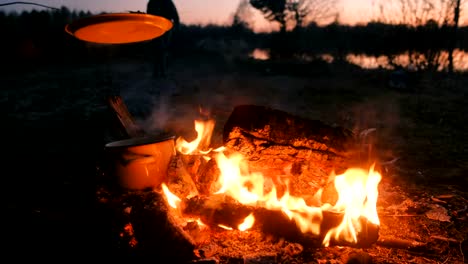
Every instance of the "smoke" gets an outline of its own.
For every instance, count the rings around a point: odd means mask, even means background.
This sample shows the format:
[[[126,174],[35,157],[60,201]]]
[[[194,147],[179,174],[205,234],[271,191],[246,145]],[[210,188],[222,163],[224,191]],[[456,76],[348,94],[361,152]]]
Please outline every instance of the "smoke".
[[[376,160],[384,162],[398,158],[395,154],[395,147],[402,143],[397,141],[400,139],[399,132],[400,124],[401,120],[400,115],[400,106],[396,99],[391,99],[387,98],[375,98],[356,105],[352,108],[351,113],[354,122],[353,131],[359,141],[362,153],[361,162],[372,162]]]
[[[217,76],[212,81],[201,78],[198,80],[190,76],[190,79],[181,78],[177,80],[155,80],[147,81],[145,85],[150,87],[150,93],[145,95],[140,93],[139,97],[143,96],[152,101],[151,103],[146,105],[145,111],[147,114],[139,118],[139,123],[148,133],[157,133],[160,131],[167,131],[189,140],[196,137],[194,126],[194,121],[202,119],[213,119],[216,121],[215,130],[222,129],[223,123],[227,118],[235,104],[239,103],[244,101],[232,97],[230,94],[222,91],[233,91],[228,77],[220,81]]]
[[[175,85],[169,81],[153,79],[150,75],[139,78],[131,78],[131,82],[127,81],[128,87],[123,88],[120,92],[121,96],[126,103],[129,111],[136,120],[135,120],[148,134],[156,134],[162,132],[167,132],[166,129],[168,123],[175,115],[172,110],[175,108],[171,105],[171,97],[174,93]]]
[[[126,81],[127,85],[120,92],[121,96],[138,125],[143,128],[146,133],[151,134],[158,134],[164,132],[168,132],[184,138],[188,140],[194,139],[196,135],[194,128],[194,121],[201,119],[216,119],[217,124],[214,126],[218,129],[222,129],[222,120],[227,119],[233,107],[230,103],[237,103],[239,100],[232,100],[222,93],[213,91],[213,85],[202,85],[198,82],[192,79],[186,82],[167,79],[155,79],[149,75],[136,78],[135,76],[131,77],[131,81]],[[225,81],[215,84],[222,89],[227,85]]]

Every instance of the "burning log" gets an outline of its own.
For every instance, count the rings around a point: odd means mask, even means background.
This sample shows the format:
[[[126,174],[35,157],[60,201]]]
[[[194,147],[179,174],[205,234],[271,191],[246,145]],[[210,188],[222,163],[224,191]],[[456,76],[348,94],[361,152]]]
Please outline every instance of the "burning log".
[[[286,238],[287,240],[295,242],[309,248],[315,248],[322,247],[325,236],[330,230],[339,226],[345,214],[323,211],[323,218],[320,225],[320,235],[315,235],[311,233],[303,233],[294,220],[289,219],[287,215],[280,211],[275,211],[260,209],[254,214],[259,223],[258,224],[262,233],[274,235],[274,236]],[[361,231],[357,234],[357,242],[351,243],[339,238],[332,238],[330,241],[330,245],[343,246],[348,246],[358,248],[364,248],[369,247],[377,241],[379,226],[372,223],[365,218],[361,217],[358,222],[362,227]]]
[[[193,179],[193,170],[192,166],[188,166],[184,161],[184,156],[178,153],[172,157],[168,171],[167,179],[165,183],[174,194],[179,197],[190,197],[195,196],[199,194],[198,187],[199,187]]]
[[[287,180],[290,184],[290,192],[294,195],[304,196],[315,192],[329,182],[329,176],[332,171],[339,172],[349,167],[351,162],[356,143],[350,130],[340,127],[332,127],[320,121],[307,119],[278,110],[256,105],[242,105],[235,108],[224,126],[223,137],[226,148],[244,154],[252,171],[258,171],[267,176],[273,177],[275,183]]]
[[[208,197],[204,196],[198,196],[185,200],[183,204],[183,215],[194,217],[199,217],[203,223],[212,227],[223,226],[230,228],[235,229],[240,225],[249,214],[255,210],[254,207],[240,204],[228,196],[222,195],[212,195]]]
[[[343,220],[344,214],[325,211],[321,211],[320,230],[320,234],[316,235],[309,232],[302,232],[296,221],[281,211],[240,204],[230,197],[222,195],[213,195],[209,197],[198,196],[184,200],[182,212],[186,216],[200,218],[202,222],[213,228],[219,226],[227,228],[237,229],[250,214],[256,219],[251,229],[258,230],[263,234],[268,235],[272,235],[279,238],[284,238],[290,241],[300,243],[307,247],[321,247],[325,236],[330,230],[340,225]],[[358,220],[361,229],[357,236],[357,243],[350,243],[338,238],[331,239],[331,244],[342,246],[363,247],[368,247],[377,242],[379,226],[370,222],[366,218],[362,217]]]
[[[168,171],[167,184],[170,190],[179,197],[192,197],[198,195],[205,196],[216,192],[214,184],[218,178],[219,174],[219,169],[214,159],[208,160],[204,159],[202,155],[183,155],[179,153],[173,157]]]
[[[199,155],[182,155],[181,158],[188,173],[192,179],[195,184],[198,191],[200,195],[208,195],[214,192],[214,188],[213,183],[218,179],[219,173],[219,169],[214,159],[206,160],[203,156]]]

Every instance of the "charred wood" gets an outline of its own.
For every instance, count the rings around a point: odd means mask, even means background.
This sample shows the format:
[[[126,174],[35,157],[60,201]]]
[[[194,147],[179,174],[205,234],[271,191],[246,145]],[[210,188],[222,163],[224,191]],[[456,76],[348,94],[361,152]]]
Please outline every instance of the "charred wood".
[[[190,261],[196,258],[193,252],[196,243],[193,239],[182,227],[181,221],[170,211],[164,197],[160,193],[150,190],[146,191],[111,193],[100,193],[100,209],[108,211],[112,218],[109,218],[107,224],[113,231],[115,237],[119,237],[121,251],[126,251],[128,256],[137,260],[143,258],[151,257],[155,259],[166,258],[172,259],[177,263]]]
[[[171,213],[163,196],[157,192],[149,192],[146,198],[151,201],[138,201],[133,204],[130,218],[135,232],[135,236],[139,245],[139,252],[148,257],[152,255],[160,257],[167,257],[179,261],[186,261],[194,259],[193,251],[195,248],[195,241],[184,231],[180,222]]]
[[[355,158],[357,144],[352,132],[344,128],[331,126],[317,120],[312,120],[293,115],[282,111],[261,106],[251,105],[242,105],[235,108],[224,126],[223,140],[228,151],[239,152],[246,158],[251,171],[260,172],[265,176],[270,177],[276,184],[288,182],[291,194],[299,196],[306,196],[316,192],[330,181],[329,177],[332,172],[340,173],[349,167]]]
[[[311,233],[301,231],[294,219],[290,219],[287,215],[280,211],[276,210],[271,210],[259,207],[244,205],[237,202],[227,196],[221,195],[214,195],[216,196],[204,197],[197,196],[190,199],[186,199],[183,203],[183,214],[192,217],[198,217],[206,224],[213,228],[222,225],[236,230],[248,215],[252,214],[255,218],[255,222],[252,229],[258,230],[263,234],[286,239],[289,241],[300,243],[307,247],[320,247],[326,233],[337,226],[342,222],[344,215],[341,213],[335,213],[322,211],[322,219],[316,219],[321,222],[320,229],[320,235],[315,235]],[[361,230],[357,235],[358,243],[348,243],[341,239],[331,239],[333,245],[357,247],[369,247],[377,241],[379,227],[362,217],[359,221],[361,226]]]
[[[290,218],[280,211],[274,211],[262,209],[255,212],[255,217],[259,223],[261,231],[266,234],[270,234],[288,239],[290,241],[297,242],[307,247],[321,247],[326,234],[332,229],[338,226],[342,222],[344,215],[341,213],[334,213],[326,211],[322,211],[322,218],[320,226],[320,234],[316,235],[309,233],[303,233],[297,225],[295,221]],[[361,248],[369,247],[377,241],[379,226],[372,223],[364,218],[360,218],[359,222],[362,227],[361,231],[357,233],[357,242],[353,244],[342,239],[331,238],[330,245],[347,246]]]
[[[303,118],[283,111],[262,106],[252,105],[241,105],[234,108],[224,127],[223,138],[225,143],[231,140],[230,132],[236,127],[248,133],[253,137],[260,139],[264,139],[271,143],[282,145],[301,147],[333,153],[339,155],[349,149],[352,143],[352,132],[346,129],[339,127],[332,127],[320,121]]]
[[[213,228],[219,227],[219,225],[236,229],[250,213],[254,211],[253,207],[244,205],[237,202],[228,196],[220,194],[221,195],[202,196],[198,196],[185,200],[182,211],[185,216],[200,217],[203,223],[208,225]]]

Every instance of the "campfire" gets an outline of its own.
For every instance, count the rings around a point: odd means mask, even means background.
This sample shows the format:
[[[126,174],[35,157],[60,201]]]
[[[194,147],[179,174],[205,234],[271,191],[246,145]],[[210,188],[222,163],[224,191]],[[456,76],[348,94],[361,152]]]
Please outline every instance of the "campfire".
[[[260,221],[259,226],[267,224],[261,222],[275,221],[274,217],[270,218],[265,217],[264,210],[271,211],[271,216],[276,211],[281,218],[279,212],[303,233],[319,237],[323,237],[322,242],[323,246],[329,246],[331,242],[354,245],[362,244],[361,239],[375,239],[375,234],[370,238],[368,234],[358,240],[358,236],[368,229],[371,224],[376,230],[379,224],[376,208],[378,193],[378,184],[381,178],[380,174],[374,171],[374,165],[367,169],[357,168],[351,168],[339,175],[330,175],[332,186],[336,189],[338,198],[335,204],[321,203],[323,188],[309,194],[317,201],[309,205],[303,197],[290,195],[288,178],[280,179],[285,175],[291,175],[291,167],[285,167],[283,175],[264,175],[260,172],[251,171],[243,155],[238,152],[229,151],[224,147],[213,149],[199,148],[205,144],[209,145],[214,126],[214,120],[203,121],[195,120],[195,128],[198,137],[191,142],[179,137],[176,142],[176,150],[187,159],[201,159],[197,162],[203,166],[209,166],[209,161],[214,160],[215,166],[219,171],[212,182],[204,183],[210,185],[202,195],[201,190],[194,188],[186,197],[179,197],[172,192],[167,185],[163,183],[162,188],[165,197],[173,212],[184,221],[184,227],[192,222],[200,224],[201,228],[209,228],[214,225],[227,230],[237,229],[243,232],[255,227],[256,222]],[[235,209],[226,216],[221,216],[210,215],[223,207],[226,200],[230,200]],[[209,215],[203,215],[206,208],[200,208],[209,203],[218,203]],[[278,179],[275,184],[274,178]]]
[[[370,246],[378,240],[379,218],[376,207],[378,196],[378,186],[382,176],[376,169],[375,162],[358,163],[356,156],[358,146],[351,132],[343,128],[329,126],[319,121],[306,119],[266,107],[246,105],[235,108],[223,129],[223,146],[213,147],[211,141],[216,124],[213,118],[194,120],[195,139],[188,140],[180,136],[175,140],[176,153],[172,158],[166,179],[161,185],[151,190],[126,195],[143,197],[137,205],[134,197],[127,200],[125,210],[128,215],[128,221],[120,236],[127,237],[130,245],[150,251],[159,251],[165,245],[176,245],[179,257],[185,254],[193,259],[224,258],[243,258],[278,259],[278,241],[286,241],[282,248],[296,248],[297,253],[309,248],[344,246],[359,248]],[[257,253],[251,253],[252,243],[256,243]],[[262,251],[258,248],[260,244],[264,245]]]

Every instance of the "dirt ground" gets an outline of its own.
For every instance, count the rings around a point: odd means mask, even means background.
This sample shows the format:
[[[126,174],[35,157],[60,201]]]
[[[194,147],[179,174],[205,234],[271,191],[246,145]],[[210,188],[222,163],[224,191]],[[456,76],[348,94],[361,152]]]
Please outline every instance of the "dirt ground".
[[[80,257],[100,256],[111,259],[115,245],[105,244],[107,235],[99,227],[106,224],[95,218],[96,169],[102,161],[103,144],[117,138],[112,127],[112,117],[106,102],[107,95],[120,94],[138,121],[150,134],[164,129],[189,139],[194,136],[193,120],[203,115],[217,119],[213,144],[222,144],[220,136],[225,122],[235,105],[254,104],[269,106],[308,118],[350,128],[369,150],[369,156],[383,165],[378,209],[381,220],[380,237],[414,242],[415,248],[401,249],[383,242],[369,249],[331,248],[314,250],[312,263],[466,263],[468,259],[468,193],[466,189],[468,182],[468,137],[467,133],[468,109],[465,98],[468,90],[468,75],[460,74],[449,77],[426,73],[419,75],[417,82],[402,90],[395,90],[388,86],[390,72],[378,70],[362,70],[350,65],[337,65],[306,69],[295,75],[287,71],[289,64],[273,71],[268,65],[245,59],[241,61],[217,55],[212,57],[192,55],[175,58],[170,65],[168,78],[155,80],[151,75],[151,65],[137,60],[118,59],[100,64],[71,64],[30,67],[25,70],[12,70],[2,72],[0,96],[4,125],[2,131],[4,151],[4,205],[7,222],[4,233],[10,252],[25,252],[15,257],[31,254],[50,260],[61,260],[57,252]]]

